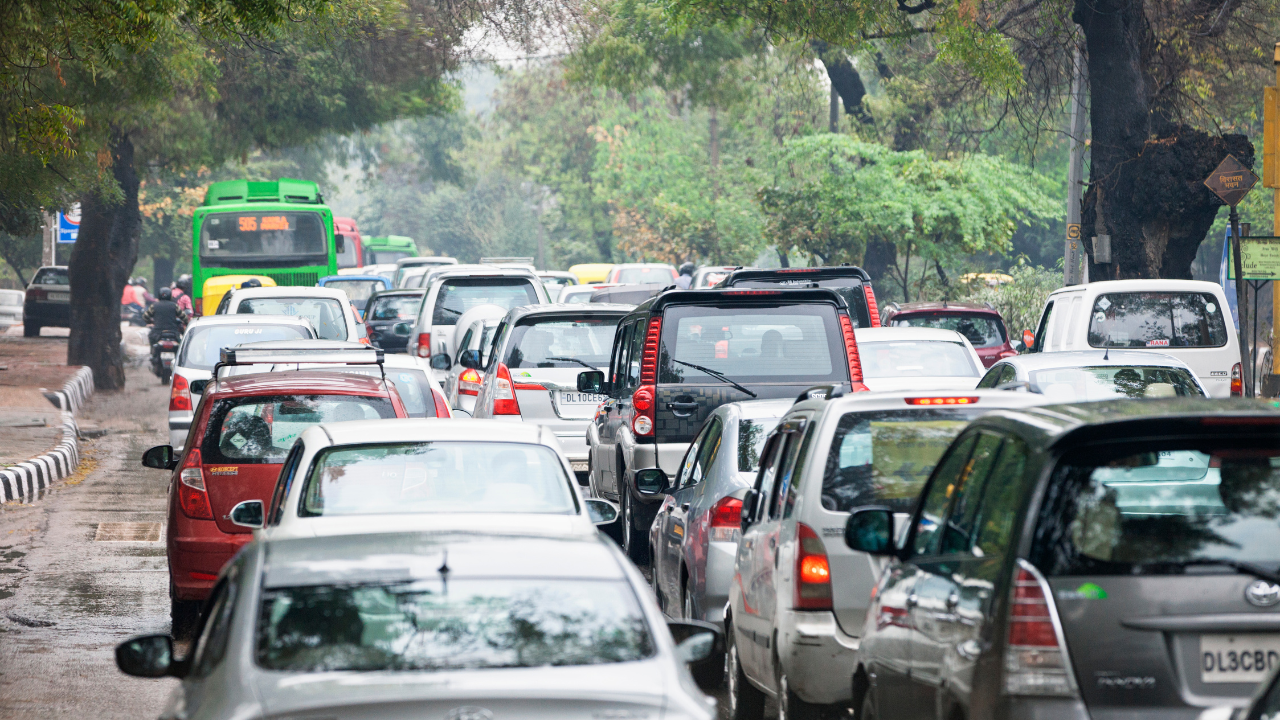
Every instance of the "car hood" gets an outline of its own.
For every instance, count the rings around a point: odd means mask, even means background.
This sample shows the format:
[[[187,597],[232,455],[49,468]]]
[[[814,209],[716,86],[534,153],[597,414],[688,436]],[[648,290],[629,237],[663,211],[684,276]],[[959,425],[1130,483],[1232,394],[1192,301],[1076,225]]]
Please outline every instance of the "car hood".
[[[585,516],[520,514],[516,513],[453,513],[439,514],[369,515],[301,518],[292,518],[289,523],[260,532],[264,536],[274,539],[396,532],[486,532],[505,534],[560,536],[567,535],[595,535],[596,527]]]
[[[974,389],[981,378],[977,377],[931,377],[903,376],[882,378],[864,379],[864,383],[870,391],[958,391]]]

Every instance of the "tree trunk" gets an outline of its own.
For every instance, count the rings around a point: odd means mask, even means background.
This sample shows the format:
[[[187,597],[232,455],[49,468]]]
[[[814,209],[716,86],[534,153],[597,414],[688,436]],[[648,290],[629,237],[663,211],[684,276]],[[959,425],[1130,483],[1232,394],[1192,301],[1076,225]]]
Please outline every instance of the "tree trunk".
[[[869,123],[871,119],[863,107],[862,101],[866,94],[866,88],[860,76],[844,52],[837,48],[831,48],[826,42],[815,40],[809,44],[824,64],[833,89],[837,92],[843,102],[845,113],[853,116],[861,123]]]
[[[873,286],[879,283],[882,288],[881,292],[887,294],[887,286],[891,278],[891,268],[896,266],[897,255],[895,246],[892,242],[876,238],[868,240],[864,253],[862,266],[868,273],[872,279]]]
[[[115,130],[111,141],[112,173],[124,197],[118,202],[91,193],[83,197],[81,203],[82,217],[80,230],[69,265],[71,296],[71,322],[67,361],[69,365],[84,365],[92,369],[96,387],[101,390],[119,390],[125,386],[120,323],[120,296],[136,261],[141,222],[138,207],[139,180],[134,165],[134,148],[128,134]]]
[[[157,294],[160,288],[169,286],[173,279],[173,270],[175,263],[172,258],[161,256],[152,256],[154,277],[151,279]]]
[[[718,197],[719,192],[718,179],[718,170],[720,163],[720,141],[717,108],[712,104],[709,108],[709,148],[711,177],[714,195]]]

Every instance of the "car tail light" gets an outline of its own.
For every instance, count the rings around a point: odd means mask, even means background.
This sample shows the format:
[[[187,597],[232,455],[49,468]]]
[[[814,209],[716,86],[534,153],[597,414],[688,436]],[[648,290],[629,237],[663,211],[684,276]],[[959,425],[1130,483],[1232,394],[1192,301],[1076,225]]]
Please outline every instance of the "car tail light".
[[[435,408],[435,413],[437,418],[452,418],[451,410],[443,395],[440,391],[433,389],[432,392]]]
[[[654,317],[650,319],[644,344],[641,363],[640,386],[633,395],[632,402],[634,413],[632,428],[636,436],[651,436],[656,422],[656,389],[657,361],[662,322],[660,317]]]
[[[981,398],[974,396],[972,397],[910,397],[904,399],[907,405],[965,405],[978,403]]]
[[[1011,350],[1006,350],[1001,352],[997,356],[997,360],[1006,358],[1011,357],[1015,357],[1018,355],[1017,351]]]
[[[213,515],[205,485],[202,467],[201,451],[197,448],[190,451],[179,475],[179,495],[180,507],[186,516],[193,519],[213,520]]]
[[[781,291],[773,290],[725,290],[722,294],[730,296],[753,296],[776,295],[781,294]]]
[[[1055,611],[1044,582],[1029,564],[1020,561],[1015,579],[1009,610],[1009,619],[1004,661],[1006,693],[1013,695],[1058,696],[1074,696],[1076,691],[1075,683],[1064,652],[1065,644],[1054,622]]]
[[[497,415],[521,415],[518,402],[515,395],[515,390],[509,370],[504,363],[498,363],[495,375],[494,400],[492,414]]]
[[[478,372],[474,369],[468,368],[458,377],[458,390],[459,394],[474,396],[478,394],[481,385],[482,379]]]
[[[203,316],[203,305],[202,298],[193,298],[193,316]]]
[[[28,289],[26,292],[26,301],[32,301],[34,302],[45,301],[47,294],[45,290],[40,288],[33,288]]]
[[[425,358],[429,358],[431,355],[431,350],[430,345],[431,337],[431,333],[419,333],[417,340],[417,348],[416,352],[418,357]]]
[[[208,581],[212,581],[217,580],[218,576],[216,574],[206,573],[195,571],[191,571],[190,574],[191,578],[195,580]]]
[[[841,312],[839,316],[843,336],[845,344],[851,384],[851,392],[867,391],[868,389],[863,383],[863,374],[860,362],[860,358],[852,323],[848,315]]]
[[[802,523],[797,523],[797,536],[798,544],[796,554],[794,608],[802,610],[832,610],[832,591],[828,559],[821,539],[813,529]]]
[[[709,512],[710,520],[711,540],[723,542],[738,542],[741,535],[741,514],[743,503],[740,499],[730,496],[726,496],[714,503]]]
[[[1231,372],[1230,389],[1230,395],[1234,397],[1242,396],[1242,367],[1241,363],[1236,363],[1232,368]]]
[[[174,374],[172,378],[171,393],[169,408],[169,412],[188,411],[192,411],[192,400],[189,390],[189,385],[187,379],[179,374]]]
[[[863,288],[867,303],[870,319],[871,327],[881,327],[881,321],[877,303],[872,286],[863,284]]]

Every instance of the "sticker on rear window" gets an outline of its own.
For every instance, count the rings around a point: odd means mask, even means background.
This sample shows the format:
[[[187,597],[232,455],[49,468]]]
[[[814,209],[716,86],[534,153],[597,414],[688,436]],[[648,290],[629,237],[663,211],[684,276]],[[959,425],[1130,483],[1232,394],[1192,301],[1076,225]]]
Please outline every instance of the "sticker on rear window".
[[[1106,599],[1107,595],[1106,591],[1095,583],[1090,582],[1086,582],[1074,590],[1059,590],[1056,594],[1059,599],[1073,599],[1077,600],[1090,599]]]
[[[1148,340],[1146,344],[1147,347],[1165,347],[1169,346],[1170,342],[1168,339],[1155,339],[1151,340]]]
[[[1096,306],[1101,308],[1105,311],[1107,309],[1111,306],[1111,301],[1105,296],[1097,302]]]

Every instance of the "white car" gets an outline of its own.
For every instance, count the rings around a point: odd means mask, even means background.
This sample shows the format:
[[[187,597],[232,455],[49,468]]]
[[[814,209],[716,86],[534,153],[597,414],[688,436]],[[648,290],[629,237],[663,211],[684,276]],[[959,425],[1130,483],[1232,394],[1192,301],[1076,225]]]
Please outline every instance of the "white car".
[[[391,279],[393,287],[401,287],[401,279],[406,271],[411,268],[451,265],[459,264],[455,258],[443,256],[419,256],[398,259],[396,263],[396,271]]]
[[[25,296],[24,292],[20,290],[0,290],[0,330],[4,330],[11,326],[23,324],[23,308]]]
[[[1039,393],[1054,403],[1090,402],[1117,399],[1146,399],[1176,397],[1208,397],[1208,393],[1187,365],[1174,357],[1160,353],[1108,349],[1100,350],[1028,354],[1002,359],[992,366],[978,383],[977,388]]]
[[[460,357],[465,350],[475,350],[479,352],[481,368],[485,365],[492,343],[493,333],[507,312],[503,307],[494,305],[481,305],[468,310],[459,320],[455,327],[453,345],[457,354],[448,358],[451,363],[443,387],[452,407],[470,416],[474,413],[475,400],[483,380],[481,370],[461,366]]]
[[[191,391],[191,383],[209,379],[223,349],[249,342],[284,340],[288,341],[311,340],[317,337],[315,330],[306,318],[286,315],[214,315],[197,318],[190,323],[185,332],[175,360],[171,379],[168,421],[170,444],[177,451],[183,448],[193,416],[194,408],[199,404],[201,393]]]
[[[303,432],[285,460],[273,497],[242,502],[231,510],[231,521],[255,529],[258,538],[267,539],[390,532],[455,531],[550,535],[596,535],[596,527],[617,518],[617,507],[603,499],[584,499],[553,433],[544,428],[477,421],[461,423],[429,419],[393,422],[363,421],[318,424]]]
[[[617,283],[592,283],[587,284],[567,286],[560,290],[558,297],[555,302],[562,304],[584,304],[589,303],[592,295],[598,290],[617,286]]]
[[[300,316],[310,321],[320,338],[330,340],[367,342],[367,334],[347,296],[342,290],[319,287],[280,286],[234,289],[225,294],[216,311],[217,315],[260,314]]]
[[[855,336],[862,367],[864,384],[872,391],[968,390],[974,388],[984,372],[984,367],[974,348],[962,334],[956,331],[928,328],[883,327],[879,328],[855,328]]]

